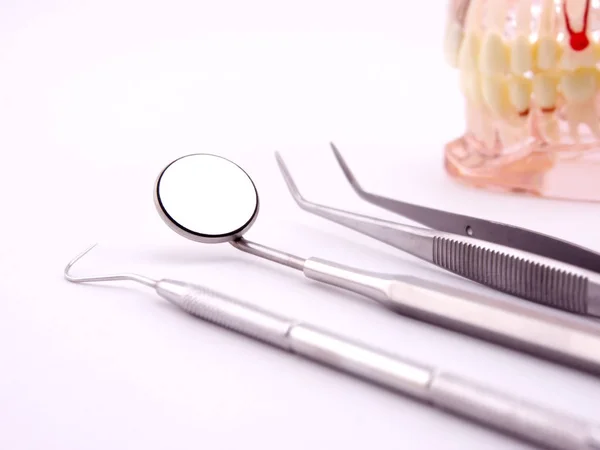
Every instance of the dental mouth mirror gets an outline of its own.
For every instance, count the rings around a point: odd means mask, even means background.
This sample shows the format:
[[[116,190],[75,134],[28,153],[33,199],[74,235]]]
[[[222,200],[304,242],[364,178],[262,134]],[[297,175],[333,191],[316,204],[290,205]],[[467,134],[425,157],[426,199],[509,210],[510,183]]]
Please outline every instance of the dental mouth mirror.
[[[454,374],[391,354],[314,326],[281,316],[243,301],[205,287],[171,279],[157,280],[131,273],[126,273],[84,277],[71,274],[72,266],[91,250],[92,246],[70,261],[63,272],[66,280],[75,283],[126,281],[136,282],[152,289],[162,298],[191,315],[217,326],[339,371],[424,403],[453,415],[532,444],[557,449],[600,449],[600,425],[577,417],[565,414],[482,385]]]
[[[155,183],[154,200],[160,216],[172,230],[193,241],[205,243],[227,242],[241,251],[302,271],[307,278],[337,287],[364,296],[400,314],[578,369],[600,374],[600,327],[570,315],[562,315],[553,310],[519,302],[506,302],[407,275],[392,275],[362,270],[318,258],[302,258],[246,240],[243,235],[256,221],[260,204],[258,192],[249,175],[238,165],[223,157],[209,154],[192,154],[174,160],[161,171]]]

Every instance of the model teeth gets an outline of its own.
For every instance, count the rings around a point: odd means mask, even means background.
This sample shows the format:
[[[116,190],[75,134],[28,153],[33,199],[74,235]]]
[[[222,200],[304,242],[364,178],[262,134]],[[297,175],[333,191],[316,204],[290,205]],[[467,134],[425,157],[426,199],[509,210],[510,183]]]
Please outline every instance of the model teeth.
[[[455,21],[451,20],[446,24],[445,42],[444,51],[447,63],[452,67],[457,68],[458,66],[458,60],[460,48],[464,37],[462,27]]]
[[[478,35],[474,33],[467,33],[464,38],[458,57],[460,71],[464,71],[473,72],[478,70],[478,66],[480,46],[480,39]]]
[[[529,113],[532,91],[532,84],[530,80],[524,77],[514,77],[509,84],[509,95],[510,101],[515,107],[520,116],[525,116]]]
[[[532,47],[528,37],[524,36],[517,36],[511,46],[511,71],[516,74],[523,74],[532,71],[533,67],[532,54]]]
[[[486,75],[495,74],[503,74],[509,71],[509,58],[510,52],[506,43],[500,34],[495,32],[488,32],[484,38],[481,45],[480,66],[479,68],[481,72]]]
[[[564,75],[561,78],[560,86],[563,94],[567,102],[579,104],[589,101],[593,98],[596,90],[596,77],[593,71],[584,69],[580,69]]]
[[[508,86],[505,80],[501,77],[484,77],[482,80],[482,95],[485,102],[494,114],[494,115],[503,117],[507,115],[510,106]]]
[[[503,37],[503,31],[507,14],[507,7],[508,2],[504,0],[488,0],[488,10],[486,16],[489,20],[488,28],[485,33],[481,43],[480,70],[483,74],[488,75],[504,74],[508,72],[509,68],[510,49]]]
[[[542,71],[555,70],[559,57],[559,45],[557,35],[557,29],[556,25],[557,19],[554,0],[543,0],[541,7],[540,21],[538,38],[533,47],[536,63],[536,69]]]
[[[459,66],[459,54],[464,37],[464,26],[466,17],[466,13],[468,9],[470,0],[457,0],[449,2],[449,8],[444,37],[444,51],[447,63],[451,66],[455,68]]]
[[[531,6],[528,1],[521,1],[518,6],[516,17],[516,25],[517,35],[513,40],[510,51],[511,59],[511,69],[514,74],[522,75],[533,70],[532,55],[532,46],[529,38],[530,34],[531,12]]]
[[[515,33],[513,37],[505,38],[504,31],[509,2],[505,0],[471,0],[463,27],[456,21],[449,21],[446,32],[446,50],[447,60],[461,71],[461,83],[463,91],[471,105],[484,108],[491,117],[501,118],[514,125],[520,123],[517,119],[534,114],[540,117],[544,135],[550,140],[558,139],[558,126],[557,111],[564,112],[571,137],[579,140],[582,124],[592,133],[600,138],[600,121],[595,106],[600,77],[600,45],[589,30],[592,17],[599,14],[591,0],[540,0],[519,0],[515,13]],[[532,12],[536,7],[541,8],[537,28],[532,30],[533,19]]]
[[[534,49],[535,59],[535,68],[540,71],[548,71],[556,68],[559,57],[559,46],[556,40],[553,38],[545,36],[540,36]]]
[[[480,51],[481,29],[483,6],[484,0],[472,0],[469,8],[466,14],[464,36],[458,56],[458,63],[461,74],[461,85],[464,93],[470,103],[477,106],[481,105],[483,101],[481,93],[481,79],[478,67]]]
[[[534,77],[533,84],[533,96],[535,99],[537,105],[541,110],[544,113],[553,112],[556,107],[557,101],[557,88],[558,82],[556,78],[553,74],[545,73],[539,73]]]
[[[503,117],[507,115],[510,105],[508,91],[508,86],[506,76],[509,70],[509,63],[510,51],[502,35],[502,28],[504,20],[506,16],[506,2],[502,0],[489,0],[489,6],[488,16],[492,18],[493,22],[485,33],[481,42],[478,71],[481,75],[482,96],[485,103],[494,116],[498,116]]]
[[[461,73],[461,87],[465,96],[475,105],[482,105],[483,101],[481,79],[478,73],[474,71],[470,72],[465,72]]]

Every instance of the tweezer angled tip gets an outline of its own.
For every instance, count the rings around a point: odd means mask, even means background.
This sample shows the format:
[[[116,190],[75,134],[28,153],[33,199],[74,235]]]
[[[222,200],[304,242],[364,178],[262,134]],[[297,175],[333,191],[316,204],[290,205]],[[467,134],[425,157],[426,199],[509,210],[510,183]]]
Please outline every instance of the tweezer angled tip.
[[[307,200],[301,195],[288,169],[279,152],[275,152],[275,156],[278,166],[286,184],[289,191],[295,201],[301,208],[305,208],[308,204]]]
[[[358,182],[355,176],[342,156],[340,152],[337,148],[333,142],[331,142],[330,145],[336,159],[341,169],[347,180],[355,192],[362,196],[365,192]]]

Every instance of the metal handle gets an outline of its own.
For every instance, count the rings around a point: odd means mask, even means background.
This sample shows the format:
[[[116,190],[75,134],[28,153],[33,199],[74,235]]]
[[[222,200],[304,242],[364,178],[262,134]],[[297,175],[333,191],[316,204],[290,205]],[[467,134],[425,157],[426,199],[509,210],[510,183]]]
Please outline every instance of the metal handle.
[[[389,301],[396,309],[417,317],[424,318],[430,322],[522,351],[580,369],[600,374],[600,326],[583,319],[532,305],[503,301],[443,286],[424,280],[406,277],[402,280],[392,280],[389,284]]]
[[[600,449],[600,428],[583,421],[505,394],[460,378],[450,374],[441,373],[436,376],[431,384],[431,402],[441,408],[450,410],[473,420],[494,425],[505,432],[528,439],[533,443],[554,449]]]
[[[506,302],[413,277],[393,277],[372,272],[361,271],[320,259],[310,258],[305,263],[304,272],[307,277],[364,295],[399,313],[443,327],[576,368],[600,374],[600,326],[577,317],[529,304]]]
[[[379,350],[311,326],[295,322],[209,289],[176,281],[164,280],[157,283],[157,293],[193,315],[296,354],[425,402],[494,429],[511,434],[527,441],[558,449],[595,449],[594,444],[598,445],[598,439],[593,437],[594,427],[583,420],[567,416],[530,404],[451,375],[437,374],[433,368],[386,353]]]
[[[392,355],[306,325],[295,325],[290,332],[292,351],[370,381],[396,392],[411,396],[441,409],[494,429],[542,446],[555,449],[600,449],[600,429],[587,422],[520,399],[451,374],[441,373],[415,362],[406,361]]]
[[[423,399],[427,397],[429,384],[433,369],[419,364],[383,354],[379,351],[308,325],[295,322],[216,291],[199,286],[170,280],[162,280],[157,285],[157,290],[160,295],[192,315],[277,347],[325,364],[354,375],[394,389],[405,394]]]
[[[162,280],[157,283],[156,290],[165,299],[193,315],[207,321],[281,348],[289,350],[289,332],[294,323],[288,319],[281,317],[252,305],[242,302],[237,299],[205,287],[172,280]]]

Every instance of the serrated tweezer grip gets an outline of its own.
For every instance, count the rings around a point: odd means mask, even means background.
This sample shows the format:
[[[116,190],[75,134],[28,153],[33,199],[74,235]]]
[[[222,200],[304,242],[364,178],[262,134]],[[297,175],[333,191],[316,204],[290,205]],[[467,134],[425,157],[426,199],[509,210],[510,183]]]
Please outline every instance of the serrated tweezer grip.
[[[287,186],[297,204],[304,210],[371,237],[461,276],[502,292],[511,294],[536,303],[575,313],[600,316],[600,273],[588,267],[599,267],[600,255],[569,243],[527,230],[506,225],[411,204],[371,194],[363,190],[336,148],[331,145],[337,160],[354,190],[363,198],[374,204],[433,228],[429,229],[405,225],[315,203],[307,200],[301,195],[281,157],[277,154],[277,160]],[[473,225],[477,230],[477,239],[473,237]]]
[[[444,237],[435,237],[433,248],[433,262],[438,266],[469,279],[493,288],[499,291],[527,299],[538,303],[572,312],[583,314],[587,313],[587,300],[589,281],[586,276],[564,269],[492,249],[472,243]]]
[[[600,316],[600,274],[566,263],[525,251],[465,236],[406,225],[316,204],[300,198],[299,203],[303,209],[383,242],[453,273],[504,293],[510,294],[532,302],[578,314]]]

